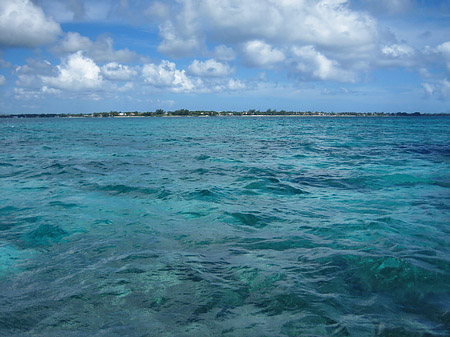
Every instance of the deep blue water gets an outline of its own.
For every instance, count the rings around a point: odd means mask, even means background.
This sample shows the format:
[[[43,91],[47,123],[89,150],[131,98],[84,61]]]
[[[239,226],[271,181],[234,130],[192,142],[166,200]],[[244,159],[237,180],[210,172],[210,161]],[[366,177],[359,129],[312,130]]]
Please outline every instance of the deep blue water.
[[[406,336],[450,336],[450,117],[412,118],[146,118],[106,119],[0,119],[0,336]]]

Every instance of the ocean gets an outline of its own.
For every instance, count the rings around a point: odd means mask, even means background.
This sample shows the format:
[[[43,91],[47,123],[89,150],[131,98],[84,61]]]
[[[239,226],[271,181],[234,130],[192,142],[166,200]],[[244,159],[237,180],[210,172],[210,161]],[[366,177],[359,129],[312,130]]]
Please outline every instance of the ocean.
[[[0,336],[391,336],[450,336],[450,117],[382,117],[378,118],[288,117],[233,117],[187,118],[70,118],[0,119]]]

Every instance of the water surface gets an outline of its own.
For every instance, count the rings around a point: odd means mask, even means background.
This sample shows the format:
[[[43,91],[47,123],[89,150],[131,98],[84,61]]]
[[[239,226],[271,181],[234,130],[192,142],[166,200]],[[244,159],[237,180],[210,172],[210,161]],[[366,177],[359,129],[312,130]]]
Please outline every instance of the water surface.
[[[408,336],[446,336],[450,334],[450,118],[234,118],[31,119],[0,119],[0,335],[23,336]]]

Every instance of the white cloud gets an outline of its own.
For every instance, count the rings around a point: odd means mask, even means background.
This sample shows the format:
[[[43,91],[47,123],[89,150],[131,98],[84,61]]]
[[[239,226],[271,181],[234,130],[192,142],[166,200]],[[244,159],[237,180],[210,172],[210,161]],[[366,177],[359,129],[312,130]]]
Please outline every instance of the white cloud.
[[[320,52],[316,51],[313,46],[305,46],[303,47],[293,47],[292,51],[295,56],[294,61],[295,70],[308,79],[309,78],[320,80],[331,80],[343,82],[351,82],[355,81],[356,77],[354,73],[341,69],[337,61],[328,58]]]
[[[172,22],[166,21],[164,24],[160,25],[160,34],[164,39],[158,47],[158,51],[165,54],[176,58],[185,56],[194,55],[203,49],[202,45],[199,39],[194,34],[190,34],[186,31],[181,34],[179,33]]]
[[[137,70],[129,66],[120,64],[116,62],[111,62],[101,67],[101,70],[104,77],[111,80],[116,80],[125,81],[129,80],[138,74]]]
[[[450,99],[450,81],[447,79],[441,79],[443,80],[439,80],[432,83],[422,83],[422,85],[424,89],[426,94],[431,97],[435,97],[439,99],[444,100]]]
[[[41,77],[44,76],[48,76],[48,77],[57,75],[57,71],[48,61],[44,61],[31,59],[27,59],[27,64],[22,66],[18,66],[13,70],[13,74],[17,77],[16,86],[25,90],[39,90],[42,85]]]
[[[419,70],[419,74],[429,82],[422,83],[422,86],[427,96],[432,96],[441,99],[450,98],[450,83],[447,76],[450,74],[450,41],[446,42],[442,43],[435,47],[427,46],[421,51],[421,56],[423,56],[423,61]]]
[[[363,4],[372,11],[376,13],[380,13],[392,15],[398,14],[402,14],[406,13],[413,8],[412,0],[362,0]]]
[[[2,75],[0,73],[0,86],[2,86],[6,84],[6,78]]]
[[[56,0],[39,0],[39,4],[44,8],[45,12],[52,17],[58,22],[68,22],[77,20],[77,21],[86,19],[86,15],[85,6],[82,0],[66,0],[62,1]]]
[[[198,36],[197,30],[198,31],[201,18],[198,16],[197,9],[197,1],[183,0],[181,1],[183,8],[181,13],[172,13],[159,27],[160,34],[163,40],[158,47],[158,51],[173,57],[181,57],[198,54],[200,52],[204,49],[204,42],[202,38]]]
[[[17,77],[15,90],[14,91],[16,99],[34,99],[43,97],[45,95],[57,95],[61,97],[91,100],[100,100],[107,97],[114,97],[117,93],[132,90],[134,81],[139,81],[138,73],[139,67],[133,67],[112,62],[100,67],[92,59],[88,57],[82,52],[77,52],[70,55],[63,57],[60,64],[55,66],[45,60],[43,61],[31,59],[27,59],[27,64],[15,67],[13,74]],[[125,81],[124,85],[116,81]]]
[[[439,45],[436,49],[443,57],[446,63],[448,70],[450,70],[450,41]]]
[[[404,44],[393,44],[395,45],[385,46],[382,48],[382,52],[384,55],[396,58],[398,57],[413,56],[415,52],[413,48],[411,46]]]
[[[181,41],[187,41],[183,45],[186,52],[195,48],[200,51],[205,40],[219,44],[236,45],[259,39],[268,43],[276,42],[287,47],[293,43],[300,44],[311,44],[332,49],[347,49],[352,48],[352,52],[363,53],[367,54],[374,49],[378,38],[376,21],[366,14],[350,10],[347,0],[248,0],[244,1],[228,0],[200,0],[196,1],[180,0],[170,18],[160,28],[160,34],[163,40],[160,46],[160,51],[165,52],[170,51],[170,46],[182,54]]]
[[[242,81],[233,79],[226,79],[228,80],[220,81],[214,81],[210,83],[209,83],[203,88],[202,92],[211,92],[238,91],[247,89],[246,85]]]
[[[142,76],[145,82],[153,87],[170,91],[176,93],[200,93],[221,92],[242,90],[246,89],[246,84],[240,80],[226,77],[225,72],[229,75],[229,69],[223,67],[224,65],[213,60],[209,60],[204,62],[192,62],[189,73],[192,71],[197,74],[190,78],[184,70],[177,70],[175,63],[164,60],[159,65],[153,64],[145,64],[142,70]],[[214,67],[214,71],[208,70],[211,65]],[[211,77],[211,72],[215,74]]]
[[[170,7],[166,4],[162,2],[158,1],[154,1],[144,12],[144,14],[150,17],[153,17],[166,18],[170,16]]]
[[[61,32],[60,26],[53,19],[46,16],[40,7],[38,7],[29,0],[2,0],[0,3],[0,46],[34,48],[52,42]]]
[[[180,70],[176,69],[176,64],[165,60],[158,65],[152,64],[146,64],[143,66],[142,73],[145,82],[149,84],[154,87],[161,88],[165,88],[171,91],[176,92],[190,92],[195,90],[196,86],[192,80],[186,75],[185,70]]]
[[[402,44],[398,44],[386,45],[381,48],[381,54],[379,58],[376,63],[381,66],[413,67],[419,62],[419,58],[414,48],[404,43]]]
[[[124,92],[129,91],[133,89],[134,89],[134,87],[133,82],[126,82],[125,84],[117,89],[120,92]]]
[[[113,45],[113,41],[111,37],[105,35],[101,35],[94,44],[94,48],[88,51],[89,55],[97,62],[107,62],[111,61],[122,62],[129,62],[137,59],[137,54],[127,48],[118,50],[114,50]]]
[[[202,61],[194,60],[188,68],[189,73],[192,75],[202,77],[221,77],[228,76],[232,71],[229,65],[222,63],[218,62],[213,59],[208,59],[210,60]]]
[[[41,96],[41,91],[40,89],[36,90],[37,89],[31,89],[19,87],[15,87],[14,90],[13,89],[15,96],[14,94],[15,99],[20,100],[21,100],[28,99],[26,100],[33,99],[39,99]]]
[[[93,1],[89,0],[32,0],[40,3],[47,13],[53,17],[59,22],[70,22],[74,21],[95,22],[104,21],[112,17],[115,9],[119,9],[121,6],[116,3],[119,1],[101,0],[97,0]]]
[[[100,35],[95,42],[91,41],[88,37],[83,36],[76,32],[68,32],[56,47],[52,48],[54,52],[61,55],[74,53],[80,51],[86,52],[86,54],[96,62],[129,62],[137,59],[138,57],[136,53],[131,51],[128,49],[114,50],[114,43],[111,37],[107,35]]]
[[[263,41],[258,40],[254,40],[246,43],[243,48],[244,54],[247,61],[251,64],[257,66],[269,66],[282,61],[285,59],[283,52],[275,48],[273,48],[268,44]]]
[[[158,10],[164,18],[159,26],[159,34],[162,39],[158,51],[173,57],[195,56],[208,56],[220,61],[231,61],[236,59],[250,65],[269,69],[275,67],[289,73],[292,56],[298,60],[298,55],[292,55],[292,46],[312,46],[319,54],[308,57],[315,60],[316,67],[315,71],[302,71],[303,74],[310,73],[309,78],[345,81],[353,81],[357,78],[356,73],[369,71],[371,67],[378,65],[377,59],[380,55],[381,44],[385,36],[379,32],[376,20],[365,12],[352,10],[349,0],[249,0],[244,1],[228,0],[178,0],[176,5],[163,6],[163,10]],[[208,52],[207,45],[217,45],[212,52]]]
[[[63,39],[59,42],[58,46],[54,48],[55,51],[61,53],[74,53],[78,51],[86,51],[93,48],[94,43],[87,37],[83,36],[76,32],[69,32],[64,35]]]
[[[242,82],[239,80],[229,79],[227,82],[227,89],[234,91],[235,90],[241,90],[246,89],[246,85]]]
[[[176,93],[200,93],[233,91],[246,89],[245,83],[240,80],[227,77],[231,72],[231,67],[211,59],[203,62],[193,62],[191,69],[195,74],[190,77],[184,69],[177,69],[176,64],[168,61],[163,61],[159,64],[149,63],[142,66],[133,66],[112,62],[101,66],[82,52],[81,51],[62,57],[60,64],[55,66],[47,61],[28,59],[25,65],[16,67],[12,73],[17,77],[14,91],[16,99],[37,99],[47,95],[56,95],[60,97],[93,100],[99,100],[109,97],[119,97],[122,93],[144,89],[151,87],[164,91]],[[143,87],[142,82],[148,85]]]
[[[72,91],[92,90],[101,89],[103,82],[103,80],[100,69],[93,60],[83,55],[82,51],[71,55],[64,59],[61,64],[57,66],[58,74],[57,76],[42,76],[42,81],[45,86],[60,89]]]
[[[236,55],[233,49],[224,45],[220,45],[216,47],[215,46],[213,54],[216,59],[222,61],[231,61],[235,59],[236,57]]]

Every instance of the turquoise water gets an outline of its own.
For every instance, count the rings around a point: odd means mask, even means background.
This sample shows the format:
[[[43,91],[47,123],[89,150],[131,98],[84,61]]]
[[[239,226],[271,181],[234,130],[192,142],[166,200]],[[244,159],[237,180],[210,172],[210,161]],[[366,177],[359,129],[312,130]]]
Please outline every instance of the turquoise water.
[[[0,119],[0,335],[5,336],[419,336],[449,336],[450,324],[450,118],[227,118],[38,119]]]

